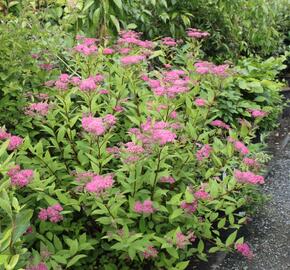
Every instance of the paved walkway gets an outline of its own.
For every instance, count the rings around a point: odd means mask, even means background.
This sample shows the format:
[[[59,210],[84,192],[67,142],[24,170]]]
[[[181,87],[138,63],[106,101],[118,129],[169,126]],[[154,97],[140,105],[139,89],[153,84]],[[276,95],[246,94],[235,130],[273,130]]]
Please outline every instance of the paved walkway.
[[[249,261],[238,254],[229,254],[223,262],[217,267],[212,265],[211,269],[224,270],[290,270],[290,142],[289,138],[290,124],[290,117],[288,113],[288,119],[282,119],[282,124],[278,131],[273,135],[270,143],[271,147],[270,151],[274,154],[273,158],[269,165],[268,172],[263,188],[263,192],[271,198],[262,208],[253,219],[248,228],[249,234],[245,241],[250,244],[255,255],[253,260]],[[272,139],[276,137],[278,139]]]

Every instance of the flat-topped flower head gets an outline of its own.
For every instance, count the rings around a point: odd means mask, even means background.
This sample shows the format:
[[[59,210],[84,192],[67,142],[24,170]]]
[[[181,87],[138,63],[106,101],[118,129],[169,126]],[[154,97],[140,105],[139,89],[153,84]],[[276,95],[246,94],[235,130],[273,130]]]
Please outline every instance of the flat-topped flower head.
[[[211,122],[210,125],[217,127],[218,127],[228,130],[230,129],[230,126],[223,122],[224,121],[219,120],[215,120]]]
[[[21,171],[19,164],[8,171],[7,175],[10,176],[11,184],[14,186],[20,187],[24,187],[26,186],[32,181],[33,177],[33,170],[28,169],[22,170]]]
[[[93,180],[89,182],[85,185],[85,189],[89,192],[94,193],[100,193],[112,187],[114,182],[113,177],[112,175],[100,176],[102,175],[96,175],[91,179]]]
[[[38,116],[36,115],[43,116],[47,115],[51,106],[48,103],[44,102],[40,102],[36,103],[32,103],[26,107],[25,112],[25,114],[32,116]]]
[[[125,66],[136,64],[141,62],[145,60],[147,58],[143,55],[131,55],[129,56],[125,56],[120,59],[121,64],[123,64]]]
[[[10,138],[9,136],[9,141],[8,150],[12,151],[16,149],[20,146],[21,146],[23,142],[23,138],[22,138],[18,136],[11,136]]]
[[[156,209],[153,207],[153,203],[152,201],[148,199],[149,200],[145,200],[143,203],[139,201],[135,202],[133,210],[137,213],[148,214],[150,214],[154,213]]]
[[[234,176],[238,182],[242,183],[255,184],[264,184],[264,177],[260,175],[257,175],[250,171],[243,172],[239,170],[235,170],[234,175]]]
[[[195,28],[188,28],[187,33],[188,37],[198,39],[204,38],[209,36],[209,33]]]

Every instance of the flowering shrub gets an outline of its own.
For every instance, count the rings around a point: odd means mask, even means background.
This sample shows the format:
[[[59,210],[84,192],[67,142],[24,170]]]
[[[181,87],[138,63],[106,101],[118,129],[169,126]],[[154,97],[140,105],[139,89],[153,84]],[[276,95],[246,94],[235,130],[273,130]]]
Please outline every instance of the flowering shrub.
[[[162,41],[142,41],[139,34],[134,32],[121,32],[116,44],[104,48],[91,38],[77,37],[77,44],[71,51],[71,73],[64,73],[48,83],[43,91],[51,93],[44,104],[30,104],[23,111],[34,118],[33,122],[40,135],[34,138],[25,137],[22,144],[6,152],[17,164],[2,172],[5,183],[11,183],[8,188],[32,215],[31,228],[23,238],[29,252],[20,257],[17,267],[29,269],[81,269],[85,267],[89,269],[185,269],[193,255],[205,261],[208,253],[224,250],[237,250],[248,257],[252,256],[250,249],[236,233],[247,220],[245,209],[254,199],[257,185],[264,183],[264,177],[258,174],[261,167],[256,159],[256,147],[250,143],[261,119],[271,115],[271,107],[266,112],[252,117],[249,111],[258,110],[264,112],[264,106],[244,107],[238,116],[245,115],[249,119],[234,119],[235,113],[226,119],[220,119],[219,106],[225,99],[225,92],[239,76],[235,70],[227,65],[217,65],[199,60],[201,39],[209,34],[196,29],[190,29],[185,45],[178,48]],[[8,130],[1,128],[4,144],[9,144]]]

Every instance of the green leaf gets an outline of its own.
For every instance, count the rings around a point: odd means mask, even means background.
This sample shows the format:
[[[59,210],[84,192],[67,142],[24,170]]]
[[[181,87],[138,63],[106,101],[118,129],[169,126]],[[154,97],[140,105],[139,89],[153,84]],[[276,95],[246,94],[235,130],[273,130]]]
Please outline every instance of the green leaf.
[[[218,227],[219,229],[224,228],[226,222],[226,218],[222,218],[218,223]]]
[[[13,235],[12,240],[14,244],[26,231],[30,224],[30,220],[33,214],[33,210],[29,209],[25,210],[24,210],[16,215],[15,224],[15,228],[13,232]]]
[[[1,198],[0,199],[0,206],[7,214],[10,218],[11,220],[12,218],[12,209],[9,201],[6,201]]]
[[[113,23],[115,27],[118,32],[120,31],[120,25],[118,20],[114,15],[110,15],[111,20]]]
[[[189,261],[185,261],[183,262],[179,262],[176,266],[176,267],[178,270],[182,270],[186,269],[187,265],[188,267]]]
[[[204,244],[203,240],[200,239],[199,243],[198,244],[197,249],[199,253],[203,253],[204,248]]]
[[[73,265],[78,262],[81,258],[87,257],[88,256],[84,254],[80,254],[75,256],[68,262],[68,263],[66,267],[69,267]]]
[[[237,235],[237,231],[235,231],[229,235],[227,239],[225,245],[226,243],[227,248],[228,247],[234,243]]]
[[[178,253],[176,249],[177,248],[171,247],[170,248],[166,248],[167,252],[173,257],[178,259],[179,257]]]
[[[122,1],[120,0],[113,0],[117,7],[121,10],[123,9]]]

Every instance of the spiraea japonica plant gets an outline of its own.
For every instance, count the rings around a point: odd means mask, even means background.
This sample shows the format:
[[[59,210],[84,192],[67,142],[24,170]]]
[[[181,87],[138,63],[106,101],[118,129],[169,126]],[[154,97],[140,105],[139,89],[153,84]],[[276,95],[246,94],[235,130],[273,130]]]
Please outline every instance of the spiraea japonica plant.
[[[17,257],[17,268],[36,269],[155,269],[185,269],[193,256],[206,261],[208,253],[226,250],[236,250],[248,257],[253,256],[249,247],[237,234],[240,227],[247,222],[246,206],[253,203],[257,184],[264,184],[264,178],[259,174],[261,166],[255,158],[257,147],[250,143],[261,120],[271,114],[271,107],[266,111],[259,105],[244,101],[242,105],[225,120],[219,110],[220,104],[229,98],[226,92],[239,75],[235,69],[226,64],[218,65],[202,60],[201,43],[208,33],[195,29],[189,29],[185,42],[167,38],[154,42],[141,40],[139,34],[131,31],[121,32],[116,44],[107,39],[104,45],[99,45],[96,39],[78,36],[75,47],[70,49],[69,73],[61,73],[57,79],[45,83],[44,92],[32,97],[24,112],[31,117],[33,125],[38,132],[34,138],[20,138],[11,134],[2,127],[0,139],[7,144],[7,155],[13,152],[13,163],[8,170],[1,172],[4,178],[11,183],[8,189],[31,215],[29,231],[23,236],[23,243],[28,251],[23,255]],[[20,254],[13,248],[7,247],[4,254],[13,255]],[[241,93],[236,99],[242,100]]]

